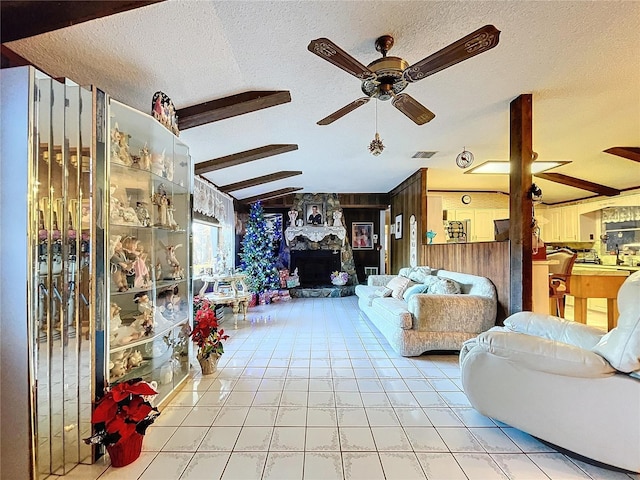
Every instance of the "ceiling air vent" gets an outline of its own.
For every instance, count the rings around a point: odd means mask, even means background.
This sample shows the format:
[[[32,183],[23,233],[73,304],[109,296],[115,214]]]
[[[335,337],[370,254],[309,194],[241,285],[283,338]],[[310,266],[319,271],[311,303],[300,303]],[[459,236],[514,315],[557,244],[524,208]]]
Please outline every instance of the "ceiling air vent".
[[[430,158],[438,152],[434,151],[418,151],[411,157],[414,158]]]

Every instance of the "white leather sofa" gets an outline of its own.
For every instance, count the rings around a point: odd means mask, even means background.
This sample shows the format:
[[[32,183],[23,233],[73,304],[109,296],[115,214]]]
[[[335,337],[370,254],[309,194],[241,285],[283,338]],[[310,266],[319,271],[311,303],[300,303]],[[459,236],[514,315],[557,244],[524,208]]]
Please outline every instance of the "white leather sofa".
[[[429,276],[452,280],[460,285],[461,294],[442,294],[418,293],[406,300],[390,297],[378,297],[374,294],[391,281],[396,275],[372,275],[368,277],[368,285],[358,285],[355,290],[358,300],[359,308],[386,338],[394,350],[402,356],[418,356],[426,351],[435,350],[460,350],[464,341],[471,338],[495,325],[497,312],[497,295],[495,287],[491,281],[484,277],[442,270],[432,270],[427,267],[416,267],[420,271],[418,275],[408,274],[416,283],[427,282]],[[429,272],[425,277],[424,269]]]
[[[484,415],[498,420],[565,449],[606,464],[640,473],[640,272],[636,272],[625,281],[618,293],[619,318],[617,327],[608,333],[596,328],[546,315],[521,312],[506,318],[504,327],[496,327],[465,343],[460,353],[461,377],[464,390],[473,407]]]

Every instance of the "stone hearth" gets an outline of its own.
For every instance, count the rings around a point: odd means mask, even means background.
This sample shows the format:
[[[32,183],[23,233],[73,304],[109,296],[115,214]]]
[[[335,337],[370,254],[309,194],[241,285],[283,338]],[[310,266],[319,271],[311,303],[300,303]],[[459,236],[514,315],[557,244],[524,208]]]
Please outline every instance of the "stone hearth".
[[[355,285],[335,286],[331,285],[328,286],[312,288],[298,287],[290,289],[290,296],[296,298],[333,298],[351,296],[355,294]]]

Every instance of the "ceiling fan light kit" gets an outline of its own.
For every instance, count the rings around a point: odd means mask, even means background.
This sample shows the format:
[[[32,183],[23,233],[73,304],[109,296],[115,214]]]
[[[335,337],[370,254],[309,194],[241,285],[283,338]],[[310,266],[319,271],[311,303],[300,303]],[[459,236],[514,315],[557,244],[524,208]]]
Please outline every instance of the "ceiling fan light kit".
[[[375,156],[377,156],[381,154],[385,147],[382,142],[380,138],[378,133],[376,133],[374,138],[369,145],[369,151]]]
[[[391,100],[393,106],[418,125],[422,125],[432,120],[436,116],[411,96],[402,92],[409,84],[420,80],[492,48],[498,44],[500,32],[492,25],[486,25],[433,54],[412,65],[400,57],[388,57],[387,52],[394,46],[394,39],[389,35],[384,35],[378,38],[375,43],[376,50],[382,54],[382,58],[376,60],[365,66],[327,38],[312,40],[308,46],[308,50],[362,81],[361,89],[366,96],[355,101],[319,121],[318,125],[327,125],[347,114],[364,104],[371,97],[382,101]]]

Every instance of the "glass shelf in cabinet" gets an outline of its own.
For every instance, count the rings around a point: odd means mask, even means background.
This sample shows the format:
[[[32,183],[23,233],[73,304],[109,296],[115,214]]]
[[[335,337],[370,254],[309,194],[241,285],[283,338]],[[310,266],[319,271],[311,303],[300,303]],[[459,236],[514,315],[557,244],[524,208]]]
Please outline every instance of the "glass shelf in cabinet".
[[[175,321],[169,326],[157,331],[155,331],[151,334],[123,345],[119,345],[111,348],[110,351],[110,355],[118,352],[124,350],[138,346],[144,345],[165,335],[175,328],[183,326],[187,324],[189,319],[187,314],[185,312],[185,315],[180,317],[180,319]]]

